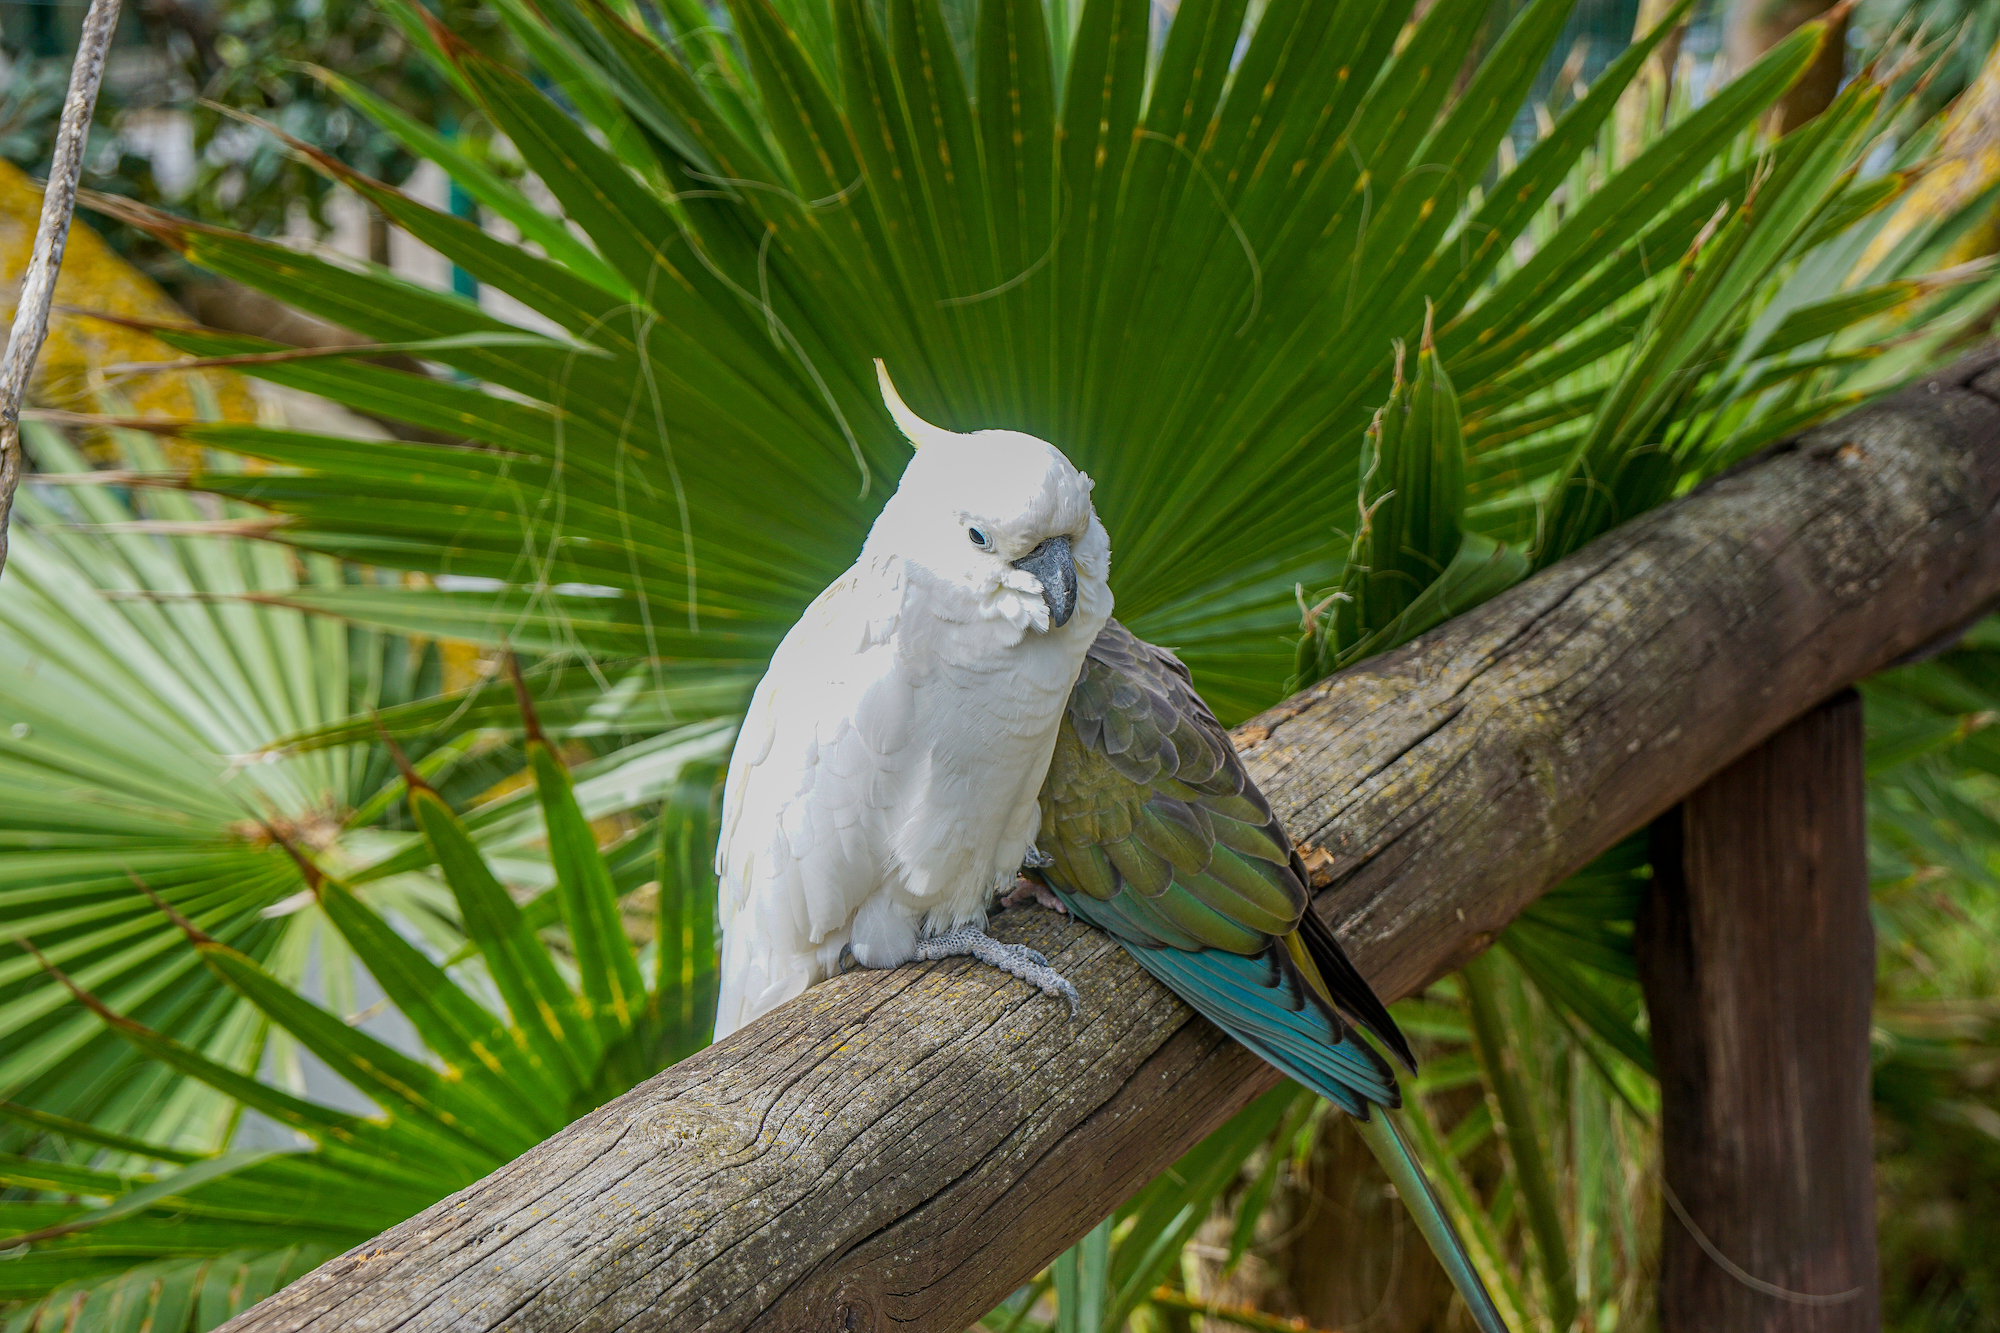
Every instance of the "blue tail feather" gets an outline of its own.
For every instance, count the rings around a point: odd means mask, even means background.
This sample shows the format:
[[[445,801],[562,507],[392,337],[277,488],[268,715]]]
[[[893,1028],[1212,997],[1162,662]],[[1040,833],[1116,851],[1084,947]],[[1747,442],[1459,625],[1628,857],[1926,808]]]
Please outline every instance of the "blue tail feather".
[[[1461,1240],[1389,1113],[1377,1107],[1369,1117],[1355,1120],[1356,1129],[1386,1171],[1416,1223],[1467,1304],[1481,1333],[1509,1333]]]
[[[1182,950],[1135,943],[1126,895],[1109,901],[1064,893],[1060,895],[1079,919],[1109,931],[1151,972],[1207,1018],[1272,1065],[1347,1111],[1394,1183],[1422,1233],[1471,1310],[1480,1333],[1509,1333],[1463,1245],[1385,1107],[1400,1101],[1392,1071],[1378,1054],[1322,1006],[1306,1003],[1295,1009],[1277,988],[1284,977],[1277,955],[1243,956],[1220,950]]]

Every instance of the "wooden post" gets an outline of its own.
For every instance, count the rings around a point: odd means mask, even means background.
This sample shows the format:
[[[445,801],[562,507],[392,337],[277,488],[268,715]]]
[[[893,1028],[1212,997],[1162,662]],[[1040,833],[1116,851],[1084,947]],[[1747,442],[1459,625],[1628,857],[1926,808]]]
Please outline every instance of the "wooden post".
[[[1860,699],[1851,689],[1813,710],[1725,769],[1652,827],[1654,881],[1639,920],[1638,954],[1661,1082],[1664,1202],[1660,1333],[1876,1333],[1881,1327],[1872,1166],[1869,1033],[1875,959],[1867,880]]]

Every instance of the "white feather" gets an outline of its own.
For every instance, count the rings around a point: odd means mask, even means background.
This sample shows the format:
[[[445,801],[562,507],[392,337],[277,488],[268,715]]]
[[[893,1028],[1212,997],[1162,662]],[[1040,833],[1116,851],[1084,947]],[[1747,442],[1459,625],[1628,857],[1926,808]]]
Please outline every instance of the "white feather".
[[[1010,882],[1038,827],[1037,798],[1065,703],[1087,649],[1111,613],[1108,540],[1089,503],[1090,481],[1049,444],[1009,431],[954,436],[909,416],[925,429],[924,444],[872,530],[858,563],[818,597],[780,645],[743,721],[727,776],[717,858],[723,938],[716,1036],[722,1037],[831,974],[847,946],[867,966],[892,966],[913,956],[919,938],[981,920],[994,890]],[[1052,630],[1038,581],[1012,565],[1047,537],[1070,536],[1078,573],[1078,604],[1068,624]]]

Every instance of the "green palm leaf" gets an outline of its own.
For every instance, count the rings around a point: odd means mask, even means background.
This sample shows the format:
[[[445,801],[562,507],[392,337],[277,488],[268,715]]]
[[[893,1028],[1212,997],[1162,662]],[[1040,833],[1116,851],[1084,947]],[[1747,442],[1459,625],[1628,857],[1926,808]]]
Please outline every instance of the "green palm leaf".
[[[210,1155],[230,1097],[322,1121],[251,1078],[264,1040],[356,1056],[333,1028],[345,1006],[284,997],[311,946],[363,958],[473,1099],[534,1085],[566,1112],[700,1041],[710,947],[707,798],[688,765],[717,758],[747,684],[806,602],[847,564],[906,455],[877,399],[869,360],[884,356],[920,413],[956,428],[1011,426],[1051,437],[1098,479],[1098,506],[1117,543],[1120,614],[1138,634],[1177,647],[1226,719],[1272,703],[1295,670],[1313,676],[1423,631],[1739,456],[1914,367],[1856,349],[1914,320],[1900,295],[1954,221],[1946,219],[1846,296],[1839,262],[1906,178],[1857,174],[1899,107],[1867,73],[1825,115],[1773,146],[1753,128],[1824,38],[1810,24],[1620,165],[1598,150],[1610,114],[1663,29],[1616,61],[1515,167],[1492,162],[1570,3],[1533,0],[1459,82],[1484,2],[1388,0],[1187,0],[1156,43],[1145,2],[739,0],[716,25],[694,4],[667,5],[664,36],[599,0],[499,6],[561,97],[460,47],[400,0],[396,20],[520,151],[563,215],[515,220],[551,241],[540,256],[351,174],[346,182],[451,261],[556,324],[553,338],[381,271],[123,209],[192,261],[454,372],[437,378],[195,329],[161,332],[183,351],[452,437],[438,446],[357,443],[259,427],[200,425],[179,432],[210,455],[192,469],[136,458],[156,487],[135,507],[80,486],[63,503],[116,531],[103,544],[43,522],[56,564],[18,555],[26,636],[69,689],[22,696],[22,720],[61,743],[0,742],[20,776],[19,872],[0,857],[0,889],[58,966],[158,1038],[140,1066],[27,957],[0,972],[0,1014],[29,1035],[1,1068],[28,1103],[131,1138],[144,1094],[102,1093],[135,1066],[209,1117],[187,1143]],[[550,727],[651,726],[658,738],[566,769],[546,743],[528,742],[536,787],[473,807],[412,785],[416,828],[350,828],[353,811],[386,812],[395,786],[358,701],[404,737],[513,723],[493,683],[447,698],[360,698],[328,662],[379,629],[622,664],[607,721],[586,673],[530,672]],[[1610,1088],[1641,1058],[1618,894],[1582,877],[1509,934],[1503,1025],[1547,1003],[1569,1058],[1597,1060]],[[1135,1309],[1173,1244],[1235,1169],[1203,1170],[1204,1187],[1130,1212],[1129,1254],[1106,1232],[1060,1270],[1066,1319]],[[401,1144],[447,1129],[502,1157],[552,1115],[410,1099],[354,1071],[382,1114],[341,1128]],[[290,916],[262,916],[303,887],[276,840],[229,832],[251,812],[304,821],[327,791],[341,792],[330,878]],[[1455,1164],[1446,1189],[1512,1309],[1563,1308],[1514,1278],[1505,1237]],[[444,142],[358,95],[354,102],[505,217],[522,201]],[[1361,590],[1331,649],[1297,655],[1299,588]],[[229,992],[112,869],[144,843],[137,873],[206,937]],[[82,697],[135,700],[119,752],[72,721]],[[598,854],[586,820],[656,802],[663,821]],[[1452,1163],[1495,1135],[1478,1113],[1421,1130]],[[228,526],[274,544],[231,546],[181,534],[215,521],[179,488],[218,498]],[[651,880],[650,945],[632,953],[617,896]],[[186,756],[278,757],[219,779]],[[1400,384],[1392,347],[1422,339],[1417,378]],[[1971,311],[1971,292],[1934,292],[1928,312]],[[350,577],[328,558],[422,578]],[[104,585],[145,592],[131,603],[83,596]],[[1411,420],[1368,437],[1381,404]],[[1379,532],[1349,518],[1380,499]],[[119,815],[71,799],[83,783]],[[1363,491],[1371,465],[1399,483]]]
[[[422,832],[460,903],[472,953],[496,984],[501,1003],[489,1009],[330,876],[307,874],[320,906],[427,1045],[414,1056],[355,1029],[155,898],[154,903],[186,937],[184,945],[273,1026],[307,1048],[379,1110],[369,1117],[340,1112],[219,1063],[121,1014],[31,948],[35,961],[80,1003],[84,1016],[161,1066],[301,1133],[310,1149],[190,1154],[34,1110],[8,1110],[7,1119],[42,1138],[39,1157],[0,1154],[0,1181],[18,1196],[0,1203],[0,1238],[16,1254],[0,1278],[0,1298],[24,1303],[14,1317],[22,1328],[75,1302],[170,1329],[206,1328],[243,1308],[239,1300],[181,1305],[177,1280],[201,1287],[218,1268],[260,1295],[272,1286],[244,1276],[245,1265],[278,1281],[310,1261],[359,1241],[484,1174],[580,1113],[623,1091],[699,1040],[688,1031],[713,1009],[713,967],[688,975],[685,938],[676,952],[636,949],[620,928],[617,877],[593,844],[571,780],[532,725],[531,755],[571,941],[578,944],[574,981],[499,880],[456,814],[411,766],[403,779]],[[714,885],[690,878],[687,867],[709,858],[713,768],[704,779],[688,774],[662,827],[681,861],[671,914],[662,870],[660,920],[711,937]]]

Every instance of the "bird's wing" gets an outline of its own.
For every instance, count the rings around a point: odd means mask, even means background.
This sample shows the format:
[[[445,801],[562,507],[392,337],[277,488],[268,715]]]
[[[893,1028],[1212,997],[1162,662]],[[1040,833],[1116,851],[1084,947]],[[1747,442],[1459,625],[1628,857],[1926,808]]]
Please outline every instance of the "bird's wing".
[[[781,643],[745,714],[726,777],[716,861],[719,912],[724,933],[717,1034],[725,1034],[824,977],[817,950],[828,935],[843,929],[882,878],[877,849],[886,845],[887,813],[911,756],[911,682],[897,661],[893,641],[902,591],[897,569],[857,567],[819,597]]]
[[[1407,1066],[1412,1064],[1407,1041],[1325,924],[1310,909],[1305,867],[1178,660],[1110,621],[1091,649],[1071,697],[1041,799],[1043,820],[1037,846],[1055,862],[1040,872],[1077,917],[1112,934],[1151,972],[1206,1017],[1260,1056],[1353,1114],[1484,1333],[1506,1333],[1505,1325],[1442,1206],[1387,1114],[1373,1115],[1370,1107],[1400,1105],[1395,1079],[1387,1063],[1347,1026],[1356,1022],[1380,1038]]]
[[[1093,644],[1072,695],[1041,795],[1042,821],[1037,847],[1054,860],[1043,875],[1078,917],[1111,933],[1146,967],[1213,1021],[1275,1064],[1363,1116],[1368,1102],[1395,1106],[1400,1100],[1389,1067],[1348,1029],[1349,1021],[1370,1029],[1407,1062],[1408,1045],[1380,1001],[1351,965],[1330,931],[1310,911],[1305,869],[1266,801],[1251,783],[1226,733],[1195,691],[1185,667],[1171,654],[1140,641],[1114,619]]]

